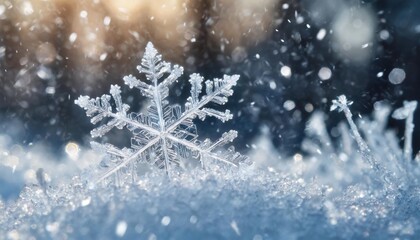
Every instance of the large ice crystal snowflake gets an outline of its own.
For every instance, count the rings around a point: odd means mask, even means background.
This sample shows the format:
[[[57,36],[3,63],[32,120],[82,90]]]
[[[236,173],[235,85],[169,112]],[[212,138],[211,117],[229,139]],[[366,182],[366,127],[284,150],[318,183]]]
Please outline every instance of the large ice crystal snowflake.
[[[224,105],[233,93],[232,87],[236,85],[239,75],[226,75],[221,79],[205,80],[206,94],[202,95],[202,85],[204,78],[198,74],[191,74],[189,80],[191,84],[191,95],[187,100],[184,110],[178,105],[170,105],[166,99],[169,94],[169,87],[183,74],[183,68],[161,60],[161,56],[150,42],[148,43],[141,64],[137,68],[140,74],[144,74],[148,82],[144,82],[131,75],[123,77],[125,84],[132,88],[138,88],[142,95],[150,99],[151,103],[147,109],[146,113],[129,113],[129,106],[122,102],[120,86],[111,85],[110,95],[105,94],[99,98],[91,98],[87,96],[81,96],[74,102],[86,110],[86,114],[90,117],[93,124],[104,123],[91,131],[92,137],[101,137],[114,128],[120,129],[127,128],[132,134],[131,147],[120,149],[113,145],[93,142],[92,146],[106,153],[110,160],[105,164],[107,168],[98,181],[102,180],[124,168],[130,169],[129,174],[135,177],[136,162],[147,162],[164,169],[169,176],[173,167],[182,167],[190,159],[199,159],[202,168],[206,168],[209,162],[215,161],[233,165],[237,165],[243,162],[248,162],[248,158],[238,153],[231,147],[226,150],[221,147],[232,140],[237,136],[237,132],[233,130],[223,133],[222,137],[213,142],[208,139],[199,141],[196,126],[192,121],[197,117],[203,121],[207,116],[215,117],[223,122],[230,120],[233,116],[228,109],[224,112],[205,106],[212,102],[219,105]],[[114,108],[110,101],[111,97],[115,104]]]

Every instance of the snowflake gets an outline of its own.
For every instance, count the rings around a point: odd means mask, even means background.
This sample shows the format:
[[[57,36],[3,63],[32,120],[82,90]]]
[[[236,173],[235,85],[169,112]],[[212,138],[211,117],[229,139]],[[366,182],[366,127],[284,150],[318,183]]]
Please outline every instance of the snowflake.
[[[338,109],[339,113],[340,112],[346,109],[351,105],[354,103],[352,101],[348,101],[346,96],[345,95],[341,95],[336,99],[338,100],[332,100],[332,104],[330,108],[330,111],[334,111],[334,110]]]
[[[234,140],[238,133],[233,130],[223,133],[222,137],[213,142],[207,138],[203,141],[198,140],[196,125],[192,122],[196,118],[203,120],[207,117],[214,117],[224,122],[230,120],[233,116],[228,109],[224,112],[205,106],[211,103],[224,105],[233,93],[232,87],[236,85],[239,75],[226,75],[221,79],[209,80],[205,81],[206,94],[202,94],[202,85],[204,78],[198,74],[191,74],[189,80],[191,84],[191,96],[187,99],[184,109],[179,105],[170,105],[166,99],[169,94],[169,87],[183,74],[183,68],[161,60],[161,56],[150,42],[148,43],[141,63],[137,68],[140,74],[144,74],[148,82],[144,82],[131,75],[123,77],[125,84],[132,88],[138,88],[142,95],[150,99],[150,105],[145,113],[128,112],[130,107],[122,102],[120,86],[111,85],[110,95],[105,94],[97,98],[91,98],[87,96],[81,96],[74,102],[84,109],[93,124],[104,123],[91,131],[91,137],[101,137],[114,128],[120,129],[127,128],[132,134],[131,147],[121,149],[109,143],[103,144],[92,142],[92,147],[106,153],[109,159],[104,165],[107,169],[98,180],[99,182],[123,169],[131,168],[130,173],[135,178],[136,163],[147,162],[165,170],[169,176],[175,167],[184,167],[193,159],[198,159],[202,168],[206,169],[209,162],[220,162],[237,166],[241,163],[249,163],[248,158],[236,152],[233,147],[224,150],[222,146]],[[110,103],[112,97],[115,107]]]

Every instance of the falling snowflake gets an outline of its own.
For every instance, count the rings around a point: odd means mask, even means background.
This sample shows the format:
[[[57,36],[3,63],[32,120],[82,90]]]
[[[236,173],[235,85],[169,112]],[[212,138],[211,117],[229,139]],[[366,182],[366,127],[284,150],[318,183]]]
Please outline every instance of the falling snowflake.
[[[178,105],[170,105],[166,99],[169,94],[169,87],[183,74],[183,68],[161,60],[161,56],[150,42],[148,43],[140,66],[137,67],[139,73],[144,74],[148,82],[144,82],[131,75],[124,77],[124,83],[131,88],[135,87],[140,90],[141,94],[152,101],[145,114],[129,112],[130,107],[122,102],[120,86],[111,85],[110,95],[105,94],[97,98],[91,98],[87,96],[81,96],[74,102],[85,110],[88,117],[91,117],[92,124],[103,123],[91,131],[91,137],[101,137],[114,128],[120,129],[127,128],[132,134],[131,147],[121,149],[109,143],[103,144],[92,142],[92,147],[106,153],[108,157],[108,162],[101,164],[107,169],[97,181],[101,181],[125,168],[133,180],[136,176],[136,163],[147,162],[165,170],[169,176],[174,168],[183,167],[192,159],[198,159],[204,169],[212,162],[221,162],[231,165],[237,165],[241,163],[248,162],[248,158],[238,153],[231,147],[226,150],[222,146],[232,141],[237,136],[237,132],[233,130],[223,133],[222,137],[213,142],[208,139],[199,141],[196,126],[192,121],[196,118],[203,120],[208,116],[217,118],[223,122],[230,120],[233,116],[228,109],[224,112],[205,106],[211,102],[220,105],[224,105],[233,93],[232,87],[236,85],[239,75],[226,75],[221,79],[205,80],[206,94],[202,94],[202,85],[204,78],[198,74],[191,74],[189,80],[191,84],[191,95],[187,100],[184,109]],[[110,103],[111,97],[116,106]]]

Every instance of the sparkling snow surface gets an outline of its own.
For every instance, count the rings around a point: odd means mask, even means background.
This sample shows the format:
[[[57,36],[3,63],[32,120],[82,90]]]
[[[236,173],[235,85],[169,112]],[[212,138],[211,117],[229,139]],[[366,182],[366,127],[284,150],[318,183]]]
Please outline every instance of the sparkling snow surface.
[[[418,225],[419,218],[420,188],[412,187],[397,190],[371,189],[368,184],[362,182],[343,188],[335,188],[320,183],[314,179],[310,180],[274,171],[244,170],[211,173],[198,171],[175,177],[169,181],[166,176],[151,174],[134,185],[128,185],[121,188],[102,188],[88,189],[76,178],[69,184],[51,187],[45,190],[36,185],[28,186],[23,190],[18,201],[2,206],[1,235],[13,239],[27,239],[31,236],[46,239],[87,239],[113,239],[119,237],[130,239],[220,239],[277,239],[282,238],[293,239],[317,237],[324,238],[342,238],[346,239],[363,238],[386,239],[394,236],[416,238],[420,236]]]

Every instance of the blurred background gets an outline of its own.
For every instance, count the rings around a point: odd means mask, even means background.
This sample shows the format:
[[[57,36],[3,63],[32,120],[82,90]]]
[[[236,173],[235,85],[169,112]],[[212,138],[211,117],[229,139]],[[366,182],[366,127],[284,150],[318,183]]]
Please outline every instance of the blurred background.
[[[284,156],[299,152],[307,118],[316,110],[328,112],[331,100],[342,93],[355,102],[352,108],[355,116],[371,112],[374,102],[381,100],[388,102],[394,109],[401,106],[403,100],[419,100],[420,28],[420,2],[415,0],[394,1],[390,0],[372,1],[347,0],[236,0],[173,0],[169,1],[93,0],[0,0],[0,134],[8,138],[11,146],[30,146],[35,143],[41,143],[53,154],[62,155],[72,143],[85,147],[89,141],[89,132],[92,126],[82,110],[73,103],[79,95],[99,96],[109,91],[110,84],[123,84],[122,76],[135,73],[147,42],[152,41],[165,60],[185,66],[184,76],[172,90],[171,100],[183,104],[189,92],[188,75],[197,71],[207,78],[219,77],[223,74],[241,74],[240,82],[227,106],[236,115],[233,121],[224,124],[211,120],[201,124],[210,124],[215,128],[198,128],[203,137],[213,137],[228,129],[237,129],[240,134],[234,146],[246,152],[263,130],[267,128],[273,146]],[[137,92],[124,89],[125,99],[136,111],[145,104]],[[402,138],[404,127],[403,122],[391,121],[390,125]],[[328,120],[329,127],[342,120],[343,116],[332,112]],[[414,150],[418,152],[420,144],[420,127],[416,127],[414,138]],[[116,134],[109,138],[125,141],[124,136]],[[414,118],[420,123],[420,110]]]

